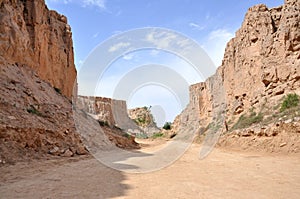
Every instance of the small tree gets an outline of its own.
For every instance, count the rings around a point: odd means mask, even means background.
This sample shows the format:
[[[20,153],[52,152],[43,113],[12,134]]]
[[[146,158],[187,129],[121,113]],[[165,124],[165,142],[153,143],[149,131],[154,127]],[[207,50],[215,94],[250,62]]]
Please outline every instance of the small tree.
[[[166,122],[163,127],[163,129],[168,130],[172,129],[171,128],[171,122]]]
[[[298,106],[299,102],[299,96],[296,94],[288,94],[285,98],[281,105],[280,111],[282,112],[286,110],[287,109]]]

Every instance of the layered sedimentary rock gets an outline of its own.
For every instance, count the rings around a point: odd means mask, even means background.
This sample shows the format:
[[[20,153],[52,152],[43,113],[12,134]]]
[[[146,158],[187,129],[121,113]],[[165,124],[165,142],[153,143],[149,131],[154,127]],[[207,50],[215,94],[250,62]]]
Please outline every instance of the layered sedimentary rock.
[[[300,1],[296,0],[286,0],[283,6],[269,9],[263,4],[257,5],[250,8],[247,13],[241,28],[236,33],[235,37],[228,42],[225,52],[222,64],[217,70],[215,74],[204,82],[190,86],[190,103],[184,111],[174,120],[175,131],[184,126],[189,126],[192,121],[198,121],[203,128],[213,121],[217,120],[221,117],[226,117],[225,121],[236,121],[241,115],[253,110],[257,112],[263,111],[263,109],[271,109],[279,103],[283,96],[289,93],[296,93],[300,95]]]
[[[58,12],[48,10],[43,0],[0,0],[0,97],[0,159],[10,163],[23,159],[35,157],[39,158],[47,154],[63,156],[69,156],[86,154],[87,151],[77,130],[74,122],[72,110],[72,105],[70,101],[72,95],[74,82],[76,78],[76,70],[74,65],[72,39],[71,29],[67,23],[66,17],[57,13]],[[82,129],[88,129],[89,126],[88,119],[82,115],[74,113],[76,117],[82,121]],[[102,134],[100,145],[110,146],[109,140]],[[97,127],[93,130],[97,131]]]
[[[34,69],[40,78],[48,82],[54,87],[58,89],[70,99],[72,95],[74,82],[76,78],[76,70],[74,64],[74,58],[71,29],[67,22],[67,18],[55,11],[49,10],[45,4],[44,0],[27,0],[23,1],[19,0],[0,0],[0,65],[5,65],[18,63],[20,67],[24,64]]]
[[[109,98],[102,97],[82,96],[78,96],[76,103],[76,106],[80,109],[88,113],[95,115],[96,119],[104,122],[108,124],[109,125],[116,125],[115,118],[114,120],[112,105],[113,107],[113,99]],[[124,109],[126,109],[126,103],[123,101],[118,101],[114,103],[118,103],[122,108],[124,105]]]
[[[160,130],[156,125],[154,118],[151,112],[151,107],[136,107],[138,108],[130,109],[128,110],[128,114],[131,119],[145,132],[145,136],[147,137],[151,136],[155,133],[161,132],[160,131]]]
[[[227,112],[230,114],[240,114],[252,107],[256,108],[263,103],[267,102],[277,102],[284,94],[296,92],[300,94],[300,31],[300,2],[296,0],[286,0],[284,5],[280,7],[269,9],[264,5],[258,5],[250,8],[241,27],[236,33],[236,37],[229,42],[226,49],[221,69],[223,75],[224,87],[226,94],[226,99],[228,106]]]
[[[49,83],[40,79],[33,69],[25,65],[21,66],[16,64],[1,66],[0,71],[0,159],[10,163],[26,158],[41,157],[47,154],[67,156],[86,154],[87,152],[79,134],[75,127],[72,110],[72,106],[69,100],[52,87]],[[89,124],[86,118],[79,115],[76,118],[80,118],[84,126],[82,129],[88,129]]]
[[[102,97],[86,96],[78,96],[76,102],[76,107],[86,112],[91,114],[96,119],[102,122],[106,123],[110,126],[116,126],[122,129],[123,131],[136,134],[141,132],[141,130],[128,115],[127,112],[127,106],[126,101],[121,100],[117,100],[109,98]]]

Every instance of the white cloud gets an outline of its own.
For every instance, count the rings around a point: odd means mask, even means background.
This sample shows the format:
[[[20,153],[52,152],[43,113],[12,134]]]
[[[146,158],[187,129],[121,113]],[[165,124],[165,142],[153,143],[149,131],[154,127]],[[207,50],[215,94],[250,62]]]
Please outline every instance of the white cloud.
[[[110,52],[114,52],[119,50],[120,49],[130,46],[130,43],[126,42],[121,42],[119,43],[118,43],[110,47],[108,51]]]
[[[163,61],[163,65],[169,66],[184,78],[189,85],[194,84],[204,80],[203,79],[197,70],[195,70],[195,68],[184,60],[178,57],[173,57],[175,58],[168,59]]]
[[[226,40],[231,38],[235,35],[231,32],[230,32],[226,29],[218,29],[213,31],[209,34],[209,38],[210,40],[217,39],[223,39],[225,38]]]
[[[114,32],[113,30],[112,35],[117,35],[123,33],[123,31],[117,30],[115,31]]]
[[[83,7],[90,6],[94,6],[98,7],[102,9],[103,9],[107,8],[105,6],[105,0],[82,0],[83,6]]]
[[[133,54],[127,54],[123,56],[123,59],[128,60],[134,59],[132,58],[134,57]]]
[[[150,55],[153,57],[156,57],[159,53],[161,51],[154,49],[150,51]]]
[[[210,13],[207,13],[205,17],[206,20],[209,20],[211,18]]]
[[[93,38],[97,38],[99,34],[99,32],[95,33],[92,37]]]
[[[211,31],[205,41],[201,45],[203,48],[207,53],[215,64],[216,66],[220,66],[222,63],[222,61],[224,54],[226,46],[230,39],[234,37],[234,33],[232,31],[225,29],[216,29],[218,30]]]
[[[86,7],[91,6],[97,7],[104,10],[105,8],[106,10],[106,4],[105,6],[106,1],[104,0],[46,0],[46,4],[47,2],[60,3],[68,4],[71,3],[76,3],[82,6],[82,7]]]
[[[151,43],[155,45],[157,48],[166,49],[169,47],[172,41],[176,41],[177,35],[169,32],[157,32],[153,31],[155,32],[150,32],[150,33],[146,35],[146,41]]]
[[[201,26],[198,24],[192,22],[188,24],[190,25],[189,26],[195,29],[200,30],[206,29],[205,28],[205,26]]]

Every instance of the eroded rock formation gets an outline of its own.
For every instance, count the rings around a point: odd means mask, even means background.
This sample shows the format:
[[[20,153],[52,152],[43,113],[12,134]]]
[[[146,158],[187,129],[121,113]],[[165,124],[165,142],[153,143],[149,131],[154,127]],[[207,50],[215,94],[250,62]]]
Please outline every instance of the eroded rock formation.
[[[64,96],[58,92],[47,82],[40,79],[33,69],[25,65],[21,66],[16,64],[12,65],[1,65],[0,70],[0,159],[4,160],[10,164],[21,159],[31,158],[32,156],[41,157],[47,154],[67,156],[86,154],[87,152],[75,127],[72,110],[72,106],[69,100]],[[79,116],[83,123],[87,123],[87,119]]]
[[[47,154],[63,156],[69,156],[86,154],[87,151],[75,126],[72,111],[72,105],[70,101],[72,95],[74,82],[76,78],[76,70],[74,65],[72,39],[71,29],[67,23],[66,17],[54,11],[49,11],[46,6],[44,0],[0,0],[0,101],[0,159],[8,163],[12,163],[21,159],[36,157],[41,157]],[[77,113],[76,117],[81,119],[85,130],[88,129],[88,118]],[[104,133],[100,144],[107,146],[110,144]]]
[[[76,102],[76,107],[88,113],[97,120],[111,127],[115,126],[121,129],[125,132],[135,135],[140,133],[143,131],[139,127],[128,115],[127,110],[127,106],[126,101],[102,97],[86,96],[78,96]]]
[[[129,109],[128,112],[129,117],[145,132],[145,136],[150,137],[155,133],[161,132],[160,131],[160,130],[156,125],[154,118],[151,112],[151,107],[146,107],[138,107],[133,109]]]
[[[251,112],[262,112],[268,114],[268,110],[274,110],[284,96],[289,93],[296,93],[300,95],[300,1],[296,0],[286,0],[283,6],[269,9],[263,4],[254,6],[248,10],[241,28],[236,33],[235,37],[228,42],[225,52],[222,64],[217,70],[215,74],[204,82],[190,86],[190,102],[186,109],[175,119],[174,123],[175,131],[185,126],[198,125],[197,120],[204,129],[210,122],[215,121],[223,114],[230,126],[242,115]],[[222,129],[226,126],[222,124]]]
[[[24,64],[34,69],[40,78],[48,82],[59,90],[70,99],[72,95],[74,82],[76,77],[76,70],[74,64],[74,58],[71,29],[67,22],[67,18],[55,11],[49,10],[45,4],[44,0],[27,0],[23,1],[19,0],[0,0],[0,65],[14,64],[17,63],[20,67]]]

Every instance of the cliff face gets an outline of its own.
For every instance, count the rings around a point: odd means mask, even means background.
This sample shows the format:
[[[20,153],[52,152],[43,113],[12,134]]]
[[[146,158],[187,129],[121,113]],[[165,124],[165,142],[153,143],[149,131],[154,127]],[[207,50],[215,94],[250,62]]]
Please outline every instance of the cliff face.
[[[10,163],[23,159],[35,157],[41,157],[49,153],[53,155],[68,156],[79,155],[87,153],[77,129],[75,127],[71,104],[68,99],[59,93],[47,82],[40,79],[33,69],[25,65],[21,66],[15,64],[0,66],[0,155],[0,159]],[[78,114],[78,118],[83,122],[82,129],[87,129],[90,125],[88,119]]]
[[[133,122],[131,118],[129,118],[127,111],[127,106],[126,101],[120,100],[116,100],[109,98],[102,97],[84,96],[79,96],[77,97],[76,106],[77,108],[82,110],[93,115],[94,118],[105,123],[106,123],[111,126],[116,126],[120,128],[125,132],[136,134],[141,132],[141,129]]]
[[[49,82],[52,86],[61,90],[61,92],[69,98],[72,96],[74,82],[76,77],[76,70],[74,64],[74,59],[71,29],[65,16],[61,15],[54,11],[49,11],[43,0],[27,0],[23,1],[19,0],[0,0],[0,63],[1,65],[18,63],[20,67],[23,64],[28,66],[34,69],[42,80]]]
[[[73,60],[73,52],[71,32],[65,17],[53,11],[48,10],[43,0],[0,0],[0,120],[0,159],[12,163],[23,159],[35,157],[42,157],[48,154],[63,156],[69,156],[86,154],[87,152],[78,131],[84,132],[89,127],[89,132],[93,132],[101,130],[98,123],[95,128],[91,130],[89,120],[82,114],[72,113],[72,105],[70,101],[76,76],[76,71]],[[110,146],[110,143],[104,134],[99,134],[103,146]],[[81,121],[80,129],[76,129],[73,116],[77,119]]]
[[[300,22],[300,2],[296,0],[286,0],[284,5],[280,7],[269,9],[264,5],[258,5],[249,9],[241,28],[236,32],[236,37],[228,43],[221,68],[228,107],[228,114],[240,114],[252,107],[258,108],[258,105],[265,101],[274,102],[281,98],[283,94],[294,92],[300,92]]]
[[[238,117],[253,110],[257,112],[263,111],[263,109],[271,109],[279,103],[283,96],[289,93],[295,93],[300,94],[300,4],[298,0],[286,0],[284,5],[276,8],[269,9],[264,5],[258,5],[253,7],[248,10],[241,28],[236,32],[236,36],[227,45],[222,64],[217,70],[215,74],[204,82],[190,86],[190,105],[174,120],[175,132],[180,127],[190,125],[190,121],[199,121],[202,127],[207,126],[212,120],[216,120],[223,112],[227,121],[236,121]]]
[[[138,108],[130,109],[128,110],[128,114],[131,119],[145,132],[145,136],[150,137],[148,136],[152,136],[155,132],[156,133],[160,132],[160,130],[156,125],[154,118],[151,112],[151,106],[150,108],[146,107],[136,107]]]

